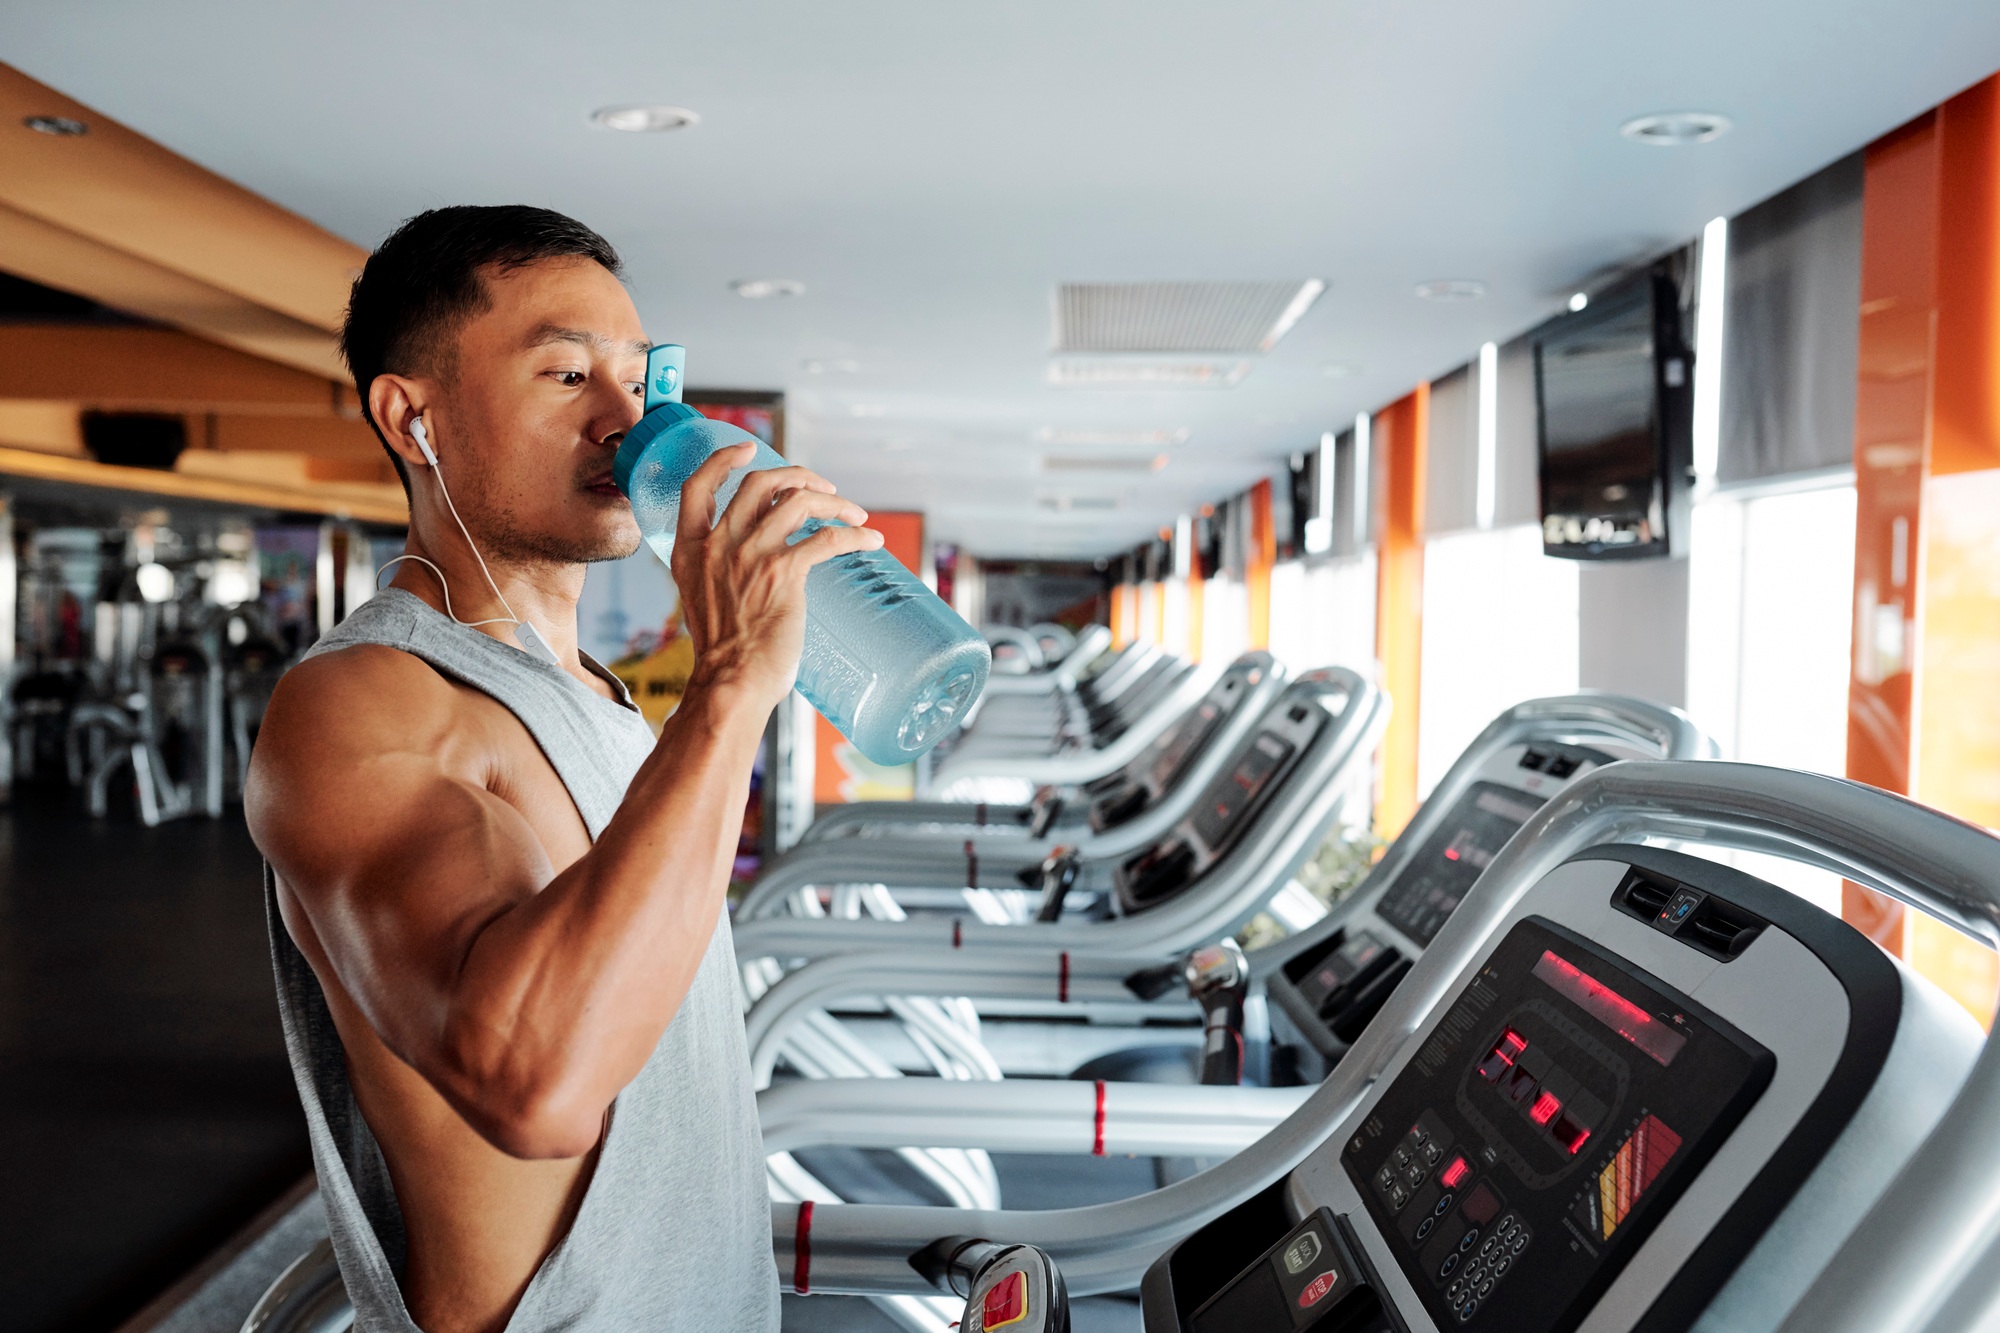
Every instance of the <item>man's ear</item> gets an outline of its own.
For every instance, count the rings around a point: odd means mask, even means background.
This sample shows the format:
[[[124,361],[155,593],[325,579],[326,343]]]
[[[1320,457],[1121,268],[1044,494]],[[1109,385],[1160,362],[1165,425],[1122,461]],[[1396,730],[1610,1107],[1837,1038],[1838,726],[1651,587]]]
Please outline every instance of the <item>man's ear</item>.
[[[411,468],[429,467],[429,462],[410,429],[426,410],[427,396],[423,385],[415,379],[383,372],[372,381],[368,394],[369,414],[389,446]]]

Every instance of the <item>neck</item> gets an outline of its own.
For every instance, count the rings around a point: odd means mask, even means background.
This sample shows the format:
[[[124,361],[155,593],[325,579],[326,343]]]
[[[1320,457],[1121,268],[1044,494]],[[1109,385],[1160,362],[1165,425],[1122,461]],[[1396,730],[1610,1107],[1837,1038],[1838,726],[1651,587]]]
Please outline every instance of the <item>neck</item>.
[[[486,573],[449,516],[414,515],[404,553],[434,564],[449,587],[449,611],[439,575],[414,558],[397,564],[388,586],[397,587],[462,622],[493,621],[471,627],[509,646],[520,647],[508,614],[532,625],[555,652],[564,669],[597,689],[601,682],[583,667],[579,653],[576,608],[585,575],[584,565],[507,558],[499,553],[484,551]]]

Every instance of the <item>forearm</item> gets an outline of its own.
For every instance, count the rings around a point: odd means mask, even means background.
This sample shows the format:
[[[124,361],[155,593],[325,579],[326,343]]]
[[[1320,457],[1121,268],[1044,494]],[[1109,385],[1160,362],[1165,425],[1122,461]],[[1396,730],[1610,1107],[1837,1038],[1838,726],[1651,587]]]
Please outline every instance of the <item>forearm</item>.
[[[767,713],[756,699],[725,686],[693,686],[628,789],[624,802],[589,852],[535,893],[485,925],[471,945],[454,991],[445,1042],[472,1094],[507,1119],[542,1120],[582,1132],[643,1065],[690,988],[710,942],[733,864],[751,772]]]

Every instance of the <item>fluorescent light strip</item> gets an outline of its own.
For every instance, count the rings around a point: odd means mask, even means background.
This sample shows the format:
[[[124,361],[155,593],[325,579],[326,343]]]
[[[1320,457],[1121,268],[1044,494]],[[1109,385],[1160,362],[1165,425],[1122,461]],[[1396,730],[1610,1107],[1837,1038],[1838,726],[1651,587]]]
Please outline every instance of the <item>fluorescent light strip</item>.
[[[1305,545],[1307,554],[1322,554],[1331,549],[1333,538],[1333,520],[1335,503],[1334,474],[1336,436],[1330,431],[1322,434],[1316,458],[1317,473],[1313,511],[1305,526]]]
[[[1716,217],[1705,226],[1701,242],[1694,374],[1693,451],[1697,495],[1713,489],[1719,461],[1728,225],[1727,217]]]
[[[1478,360],[1475,515],[1476,526],[1481,530],[1491,529],[1495,519],[1497,471],[1497,344],[1488,341],[1481,346]]]
[[[1369,527],[1372,510],[1372,493],[1370,469],[1371,419],[1366,412],[1357,415],[1354,427],[1354,496],[1353,519],[1354,539],[1356,550],[1365,549],[1370,539]]]
[[[1315,278],[1305,281],[1260,343],[1258,349],[1267,353],[1290,331],[1325,290],[1327,285],[1323,280]]]

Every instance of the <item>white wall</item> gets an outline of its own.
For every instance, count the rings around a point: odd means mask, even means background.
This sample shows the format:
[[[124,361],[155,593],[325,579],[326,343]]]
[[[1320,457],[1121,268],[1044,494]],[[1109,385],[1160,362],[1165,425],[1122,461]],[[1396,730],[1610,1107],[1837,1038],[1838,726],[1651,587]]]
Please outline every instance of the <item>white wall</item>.
[[[1375,662],[1375,563],[1372,553],[1312,562],[1286,562],[1272,570],[1270,652],[1295,672],[1337,664],[1367,673]]]
[[[1577,563],[1543,556],[1539,524],[1463,532],[1432,538],[1425,547],[1418,766],[1418,794],[1426,797],[1467,745],[1501,711],[1527,698],[1574,692],[1579,680],[1579,569]]]

